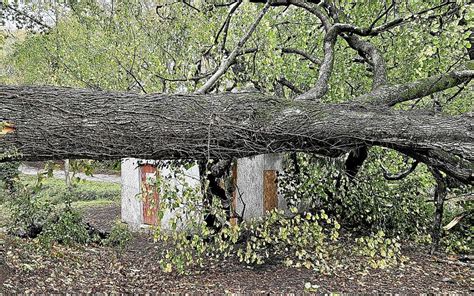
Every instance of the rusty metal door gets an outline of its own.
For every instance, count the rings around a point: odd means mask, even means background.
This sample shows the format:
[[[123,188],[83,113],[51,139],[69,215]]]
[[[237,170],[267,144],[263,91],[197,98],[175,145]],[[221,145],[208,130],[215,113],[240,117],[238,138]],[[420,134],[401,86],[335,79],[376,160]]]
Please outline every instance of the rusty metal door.
[[[156,166],[149,164],[145,164],[140,167],[141,181],[141,185],[143,200],[143,223],[149,225],[157,225],[159,221],[158,220],[159,195],[157,185],[157,179],[159,172]]]

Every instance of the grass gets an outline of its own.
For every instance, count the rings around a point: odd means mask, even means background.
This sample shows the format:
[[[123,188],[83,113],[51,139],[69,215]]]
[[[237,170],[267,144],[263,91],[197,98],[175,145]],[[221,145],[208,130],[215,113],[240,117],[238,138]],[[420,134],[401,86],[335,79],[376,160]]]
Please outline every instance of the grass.
[[[72,206],[78,209],[83,209],[100,206],[105,206],[120,203],[121,185],[116,183],[102,182],[98,182],[83,180],[78,182],[70,189],[67,188],[63,179],[47,178],[42,181],[42,187],[37,196],[40,199],[50,203],[59,205],[65,201],[68,196],[72,202]],[[8,195],[0,183],[0,227],[4,227],[8,224],[10,217],[10,211],[6,203],[8,199]],[[34,186],[37,181],[37,177],[28,175],[20,175],[20,181],[27,186]]]
[[[74,183],[73,187],[69,190],[66,186],[64,180],[53,178],[47,178],[42,181],[42,188],[39,194],[40,198],[44,198],[44,199],[54,203],[59,201],[69,195],[69,198],[73,201],[82,201],[103,200],[116,201],[120,199],[121,189],[121,185],[116,183],[90,181],[84,180]],[[23,175],[19,177],[25,184],[34,185],[37,180],[37,176],[27,176]]]

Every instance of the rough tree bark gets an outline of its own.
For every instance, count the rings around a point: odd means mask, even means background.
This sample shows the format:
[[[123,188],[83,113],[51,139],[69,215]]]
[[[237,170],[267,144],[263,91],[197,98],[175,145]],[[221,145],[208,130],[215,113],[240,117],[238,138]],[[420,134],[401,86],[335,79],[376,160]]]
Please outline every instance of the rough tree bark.
[[[9,125],[0,134],[0,161],[17,160],[36,160],[76,158],[109,159],[127,157],[158,159],[190,158],[203,160],[232,158],[272,152],[301,151],[337,156],[348,153],[347,173],[354,177],[365,159],[368,147],[376,145],[394,149],[468,184],[474,183],[473,168],[474,152],[473,115],[449,116],[416,111],[397,111],[389,108],[396,104],[424,97],[462,84],[466,85],[474,76],[474,70],[458,70],[399,85],[389,85],[383,55],[369,40],[361,37],[375,36],[417,18],[426,13],[448,7],[448,12],[458,9],[457,5],[448,1],[416,13],[398,17],[377,26],[383,15],[387,16],[394,5],[390,5],[369,27],[364,28],[344,23],[344,11],[327,1],[283,0],[251,0],[266,4],[229,56],[225,58],[209,79],[194,95],[143,95],[48,87],[0,86],[0,120]],[[244,45],[270,6],[293,6],[307,11],[319,21],[324,38],[324,55],[321,60],[312,59],[319,67],[317,82],[293,101],[257,93],[224,94],[212,95],[207,94],[240,53],[244,52]],[[335,45],[339,36],[371,66],[373,77],[372,91],[345,104],[320,104],[320,99],[326,95],[333,70]],[[228,21],[238,5],[231,8],[222,30],[228,30]],[[305,54],[301,51],[286,50],[285,53]],[[225,38],[220,48],[225,48]]]
[[[134,157],[152,159],[176,159],[181,158],[204,159],[210,158],[225,159],[272,152],[303,151],[336,156],[358,147],[376,145],[396,149],[449,174],[465,183],[473,183],[474,140],[472,115],[454,116],[435,115],[428,113],[391,110],[387,107],[363,103],[339,104],[321,104],[305,101],[291,101],[256,93],[205,95],[144,95],[50,87],[0,86],[0,113],[3,120],[12,123],[16,129],[0,138],[1,160],[32,160],[89,158],[94,159],[114,159],[126,157]]]
[[[435,213],[433,223],[433,227],[431,236],[432,238],[432,244],[430,252],[432,254],[438,249],[441,237],[442,225],[442,220],[444,208],[444,203],[447,193],[447,184],[445,179],[439,171],[435,169],[432,169],[431,172],[436,181],[436,186],[434,195]]]

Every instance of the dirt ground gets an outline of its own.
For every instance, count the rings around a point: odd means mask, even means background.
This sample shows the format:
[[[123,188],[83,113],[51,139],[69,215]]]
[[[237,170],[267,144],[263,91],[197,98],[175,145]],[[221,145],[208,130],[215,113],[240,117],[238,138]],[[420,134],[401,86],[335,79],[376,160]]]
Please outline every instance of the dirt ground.
[[[161,272],[158,263],[157,254],[161,246],[153,243],[151,237],[145,234],[136,235],[131,244],[122,252],[107,247],[97,246],[88,246],[80,248],[68,248],[55,245],[49,253],[38,252],[34,242],[15,239],[6,236],[0,237],[4,242],[0,252],[3,256],[0,266],[0,293],[58,293],[110,292],[119,293],[181,293],[185,292],[226,293],[302,293],[307,282],[317,286],[315,292],[322,293],[332,292],[343,293],[465,293],[474,293],[474,271],[471,265],[462,263],[454,257],[427,255],[426,250],[415,248],[407,248],[402,252],[411,259],[402,266],[382,270],[362,269],[355,264],[350,264],[335,274],[323,275],[312,270],[289,268],[276,264],[268,264],[254,268],[249,268],[235,260],[209,260],[203,268],[194,268],[188,276]],[[89,208],[85,214],[85,219],[100,229],[109,229],[111,222],[121,214],[117,206]]]
[[[120,219],[121,211],[120,204],[110,204],[112,205],[100,206],[95,206],[90,208],[82,209],[81,211],[83,216],[83,220],[93,226],[98,230],[106,232],[110,231],[116,220]]]

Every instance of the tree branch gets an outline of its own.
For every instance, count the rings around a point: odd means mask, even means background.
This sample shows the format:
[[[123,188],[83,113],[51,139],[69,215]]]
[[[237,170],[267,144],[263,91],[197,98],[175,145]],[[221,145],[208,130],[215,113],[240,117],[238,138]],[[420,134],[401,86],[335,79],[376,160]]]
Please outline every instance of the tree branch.
[[[358,37],[354,35],[344,35],[343,37],[347,42],[351,48],[357,50],[362,57],[369,58],[374,70],[373,71],[373,81],[372,88],[373,90],[387,83],[387,72],[384,58],[377,48],[371,43],[367,41],[362,40]]]
[[[293,5],[302,8],[306,10],[317,17],[321,22],[326,31],[329,30],[331,24],[328,17],[324,13],[319,6],[313,4],[319,4],[322,0],[271,0],[271,6],[286,6]],[[250,2],[255,3],[265,3],[267,0],[250,0]]]
[[[318,79],[314,87],[302,94],[297,97],[296,96],[296,100],[311,100],[315,101],[319,100],[327,93],[329,86],[329,80],[332,73],[334,62],[334,48],[339,30],[339,26],[332,26],[327,32],[324,39],[324,56],[323,61],[319,70]]]
[[[473,156],[466,156],[466,161],[461,157],[455,157],[440,150],[432,149],[421,151],[412,150],[405,148],[396,148],[396,150],[405,154],[435,169],[445,172],[450,176],[466,184],[474,184],[474,168],[473,163],[474,159]],[[470,149],[474,149],[474,148],[467,148]]]
[[[12,5],[8,4],[3,1],[0,4],[0,8],[3,7],[11,10],[15,12],[16,14],[21,15],[29,19],[29,20],[43,28],[50,30],[51,28],[52,27],[48,25],[42,21],[32,16],[26,12],[22,11],[21,10],[16,8]]]
[[[302,92],[301,90],[288,80],[284,77],[279,77],[281,78],[277,79],[277,82],[285,86],[295,93],[297,94],[301,94]]]
[[[329,31],[331,24],[326,14],[321,10],[319,6],[314,5],[314,3],[318,3],[321,1],[314,1],[294,0],[288,0],[289,5],[290,4],[304,9],[316,16],[321,22],[323,26],[326,31]],[[307,3],[312,1],[313,5],[309,3]]]
[[[281,49],[283,53],[292,54],[296,54],[301,56],[308,60],[317,65],[321,65],[322,64],[321,60],[306,52],[305,51],[294,48],[281,48]]]
[[[399,173],[394,175],[390,174],[386,168],[382,165],[381,166],[383,171],[383,175],[386,180],[400,180],[406,177],[410,174],[415,170],[419,163],[416,159],[407,170],[400,172]]]
[[[227,34],[231,19],[233,15],[242,2],[242,0],[239,0],[232,4],[227,15],[226,19],[220,28],[218,32],[215,37],[214,44],[218,44],[218,39],[221,33],[223,33],[223,40],[221,44],[221,51],[225,49],[225,46],[227,38]]]
[[[454,4],[454,2],[446,1],[439,5],[404,17],[400,17],[390,21],[378,27],[374,27],[374,25],[377,20],[371,24],[368,28],[361,28],[353,25],[347,24],[337,24],[341,26],[341,32],[347,32],[355,34],[362,36],[375,36],[381,33],[391,29],[397,26],[405,23],[410,20],[413,20],[420,17],[420,16],[429,12],[443,7],[449,4]]]
[[[235,59],[241,51],[244,45],[250,37],[263,17],[270,7],[270,1],[268,1],[246,33],[240,40],[237,45],[227,58],[223,59],[220,66],[217,70],[195,93],[198,94],[204,94],[208,92],[219,78],[224,75],[227,70],[233,63]]]
[[[460,70],[432,76],[409,83],[391,86],[381,87],[369,93],[358,98],[358,100],[365,102],[371,102],[380,105],[393,106],[399,103],[427,96],[434,93],[442,91],[467,82],[474,78],[474,70]]]

